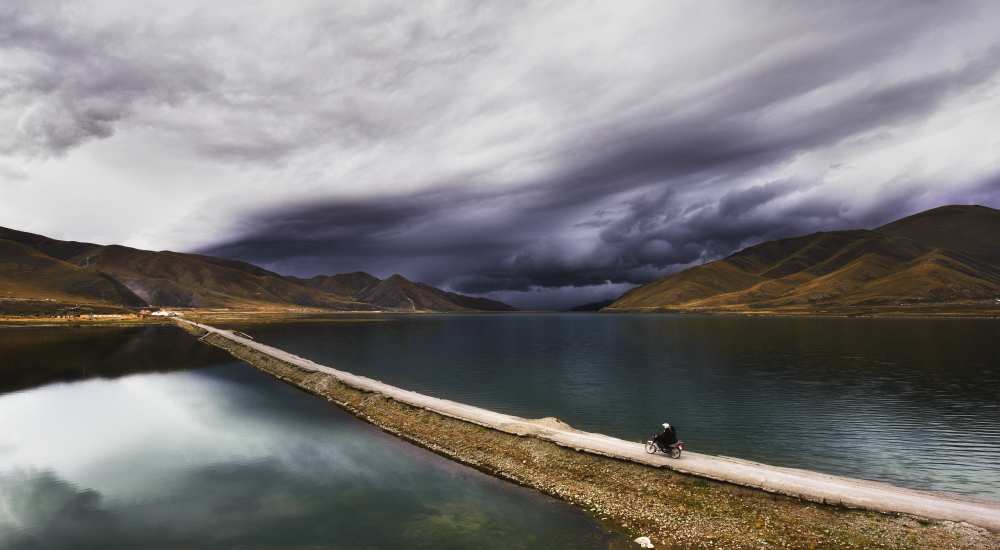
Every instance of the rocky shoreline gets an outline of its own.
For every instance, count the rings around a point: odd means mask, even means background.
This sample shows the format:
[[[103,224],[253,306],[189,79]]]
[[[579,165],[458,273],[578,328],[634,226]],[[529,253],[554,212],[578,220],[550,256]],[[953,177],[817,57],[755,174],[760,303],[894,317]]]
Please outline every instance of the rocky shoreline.
[[[933,521],[818,504],[602,456],[579,452],[537,438],[507,433],[466,422],[345,385],[328,374],[307,370],[264,354],[216,334],[206,334],[193,326],[181,327],[263,371],[332,402],[384,430],[437,453],[500,478],[533,488],[581,507],[632,538],[648,536],[656,548],[980,548],[1000,549],[1000,536],[964,523]]]

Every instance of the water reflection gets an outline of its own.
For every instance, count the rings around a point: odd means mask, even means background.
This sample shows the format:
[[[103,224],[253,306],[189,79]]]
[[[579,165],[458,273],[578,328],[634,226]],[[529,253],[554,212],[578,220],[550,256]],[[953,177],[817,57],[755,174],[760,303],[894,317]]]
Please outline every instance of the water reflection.
[[[681,438],[696,450],[927,488],[1000,498],[1000,424],[1000,365],[996,353],[1000,323],[988,320],[909,320],[754,318],[648,315],[563,314],[514,314],[510,315],[401,316],[386,323],[297,324],[241,327],[261,340],[315,360],[426,393],[525,416],[559,416],[577,427],[639,440],[666,419],[680,427]]]
[[[8,513],[0,518],[0,543],[5,548],[307,548],[586,548],[623,547],[573,513],[568,513],[560,503],[533,503],[524,510],[523,495],[509,495],[503,487],[490,487],[487,495],[475,489],[463,491],[454,480],[436,478],[418,480],[421,485],[446,481],[452,490],[404,492],[369,483],[344,485],[300,476],[273,463],[248,464],[231,467],[207,467],[177,478],[152,500],[128,502],[71,483],[50,471],[17,471],[0,474],[0,501]]]
[[[132,373],[183,370],[226,361],[228,356],[220,350],[199,343],[193,338],[172,326],[139,326],[131,327],[0,327],[0,350],[3,354],[3,360],[0,364],[0,393],[15,391],[59,381],[81,380],[94,377],[114,378]]]
[[[114,379],[90,379],[68,384],[52,384],[0,396],[0,548],[391,548],[597,548],[624,547],[583,513],[560,502],[499,481],[392,438],[313,397],[223,356],[211,366],[196,370],[134,374]],[[178,357],[187,366],[198,362]]]

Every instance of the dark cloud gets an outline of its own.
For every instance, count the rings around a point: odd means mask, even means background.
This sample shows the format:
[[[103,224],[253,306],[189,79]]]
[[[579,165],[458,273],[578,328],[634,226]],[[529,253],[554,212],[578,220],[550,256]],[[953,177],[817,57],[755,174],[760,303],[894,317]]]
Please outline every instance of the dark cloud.
[[[996,202],[995,185],[986,183],[998,158],[930,158],[942,144],[969,143],[968,119],[997,117],[1000,9],[988,2],[937,3],[881,2],[798,6],[767,2],[704,6],[691,10],[654,2],[625,12],[603,6],[447,3],[413,9],[405,4],[254,6],[216,8],[195,3],[158,10],[127,2],[115,9],[72,9],[53,2],[14,2],[0,6],[0,52],[9,68],[0,73],[0,120],[14,130],[0,138],[0,156],[64,157],[86,143],[149,131],[149,143],[214,164],[203,186],[212,206],[189,214],[178,233],[197,232],[205,219],[240,228],[218,243],[203,239],[203,251],[240,258],[299,275],[354,270],[407,276],[460,291],[542,299],[543,289],[577,289],[589,299],[776,237],[834,228],[871,226],[942,202]],[[1000,145],[983,140],[983,152]]]
[[[795,159],[797,155],[882,130],[928,115],[954,94],[988,81],[1000,68],[1000,57],[989,52],[959,67],[872,89],[863,89],[838,102],[811,110],[808,116],[779,126],[762,121],[768,111],[869,64],[869,57],[852,66],[844,60],[873,45],[863,42],[827,61],[835,70],[823,70],[823,59],[793,59],[789,65],[770,65],[748,78],[751,83],[767,82],[766,91],[744,83],[708,100],[712,105],[696,115],[655,117],[634,127],[611,124],[580,144],[580,150],[564,153],[571,160],[547,177],[499,193],[451,187],[430,192],[361,201],[312,204],[267,211],[247,222],[247,235],[207,251],[250,260],[301,274],[366,269],[382,275],[397,272],[464,292],[478,293],[615,284],[640,284],[690,264],[721,257],[747,245],[773,238],[836,228],[870,226],[910,213],[934,198],[934,192],[922,197],[909,183],[893,194],[891,184],[875,203],[859,208],[848,200],[810,193],[819,182],[789,180],[740,186],[755,171]],[[807,79],[800,71],[810,60],[813,67]]]

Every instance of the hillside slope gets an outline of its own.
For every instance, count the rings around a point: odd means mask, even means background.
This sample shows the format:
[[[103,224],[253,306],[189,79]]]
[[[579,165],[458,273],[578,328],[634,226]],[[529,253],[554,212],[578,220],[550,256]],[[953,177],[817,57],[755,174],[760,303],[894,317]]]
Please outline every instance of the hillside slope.
[[[448,292],[426,284],[413,282],[397,274],[382,280],[363,272],[357,272],[330,276],[317,276],[304,282],[317,288],[336,289],[343,292],[352,292],[355,299],[383,309],[406,311],[514,311],[511,306],[497,301]]]
[[[995,264],[1000,263],[1000,210],[978,205],[950,205],[929,210],[893,222],[876,229],[881,233],[906,237],[934,247],[963,253]]]
[[[72,261],[113,276],[150,303],[176,307],[237,307],[300,306],[339,310],[362,310],[371,308],[347,297],[307,287],[277,274],[249,264],[204,256],[166,251],[152,252],[112,245],[77,256]]]
[[[90,271],[47,255],[21,243],[0,239],[0,312],[7,313],[37,312],[58,313],[73,308],[90,312],[113,312],[145,305],[143,300],[113,278],[99,272]]]
[[[605,309],[627,311],[671,310],[688,311],[765,311],[816,312],[908,307],[931,304],[987,304],[1000,294],[1000,211],[980,206],[945,206],[907,217],[873,230],[834,231],[772,241],[749,247],[724,259],[694,267],[631,290]]]
[[[427,311],[512,310],[507,304],[448,292],[396,276],[383,281],[369,274],[360,272],[301,279],[281,275],[245,262],[202,255],[163,251],[155,252],[114,245],[102,245],[60,240],[0,227],[0,312],[56,312],[84,305],[90,311],[115,311],[147,305],[166,307],[265,309],[311,308],[345,311],[397,310],[406,311]]]
[[[66,269],[70,267],[87,277],[99,277],[126,290],[132,299],[118,302],[131,306],[147,304],[168,307],[310,307],[339,310],[371,310],[371,306],[359,303],[349,297],[310,288],[280,275],[247,263],[206,256],[165,251],[155,252],[114,245],[101,245],[57,240],[38,235],[0,227],[0,238],[33,251],[35,260],[40,263],[46,258]],[[37,270],[33,278],[46,285],[53,297],[69,299],[75,293],[65,277],[50,270]],[[0,260],[13,261],[12,250],[0,251]],[[69,294],[65,296],[56,296],[63,287]]]
[[[354,272],[332,275],[320,275],[307,279],[295,279],[301,283],[314,288],[328,292],[356,298],[364,291],[378,284],[381,280],[365,272]]]

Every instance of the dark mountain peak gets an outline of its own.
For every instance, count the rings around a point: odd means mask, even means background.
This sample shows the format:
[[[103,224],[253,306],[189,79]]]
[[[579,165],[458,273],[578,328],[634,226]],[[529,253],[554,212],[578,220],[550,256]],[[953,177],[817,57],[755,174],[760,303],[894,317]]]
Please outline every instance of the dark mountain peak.
[[[951,250],[993,262],[1000,262],[1000,210],[978,205],[948,205],[921,212],[895,221],[876,229],[881,233],[912,239],[940,249]]]
[[[510,306],[496,301],[468,296],[441,290],[431,285],[412,281],[398,273],[381,280],[368,273],[360,271],[333,275],[321,275],[299,281],[311,287],[341,294],[362,302],[384,309],[406,311],[505,311],[514,310]]]
[[[939,220],[960,216],[995,216],[1000,215],[1000,210],[981,205],[971,204],[952,204],[937,207],[922,211],[899,219],[889,223],[877,229],[881,230],[894,225],[901,225],[918,221],[924,222],[925,221]]]
[[[394,274],[358,295],[360,300],[389,309],[396,309],[406,311],[511,311],[515,309],[510,306],[497,301],[448,292],[424,283],[414,282],[399,274]]]
[[[405,277],[398,273],[390,276],[383,281],[384,283],[395,284],[415,284]]]
[[[347,281],[360,281],[377,282],[381,280],[366,272],[358,271],[357,272],[341,273],[333,275],[327,275],[323,274],[314,276],[306,280],[309,281],[328,281],[332,280]]]
[[[583,304],[571,308],[567,311],[576,312],[595,312],[611,305],[615,300],[605,300],[603,301],[591,302]]]
[[[16,242],[25,245],[54,258],[65,261],[77,256],[102,247],[99,245],[90,243],[71,241],[63,241],[36,234],[0,227],[0,239]]]
[[[346,273],[331,275],[318,275],[306,280],[296,279],[298,281],[306,285],[311,287],[356,299],[364,291],[378,284],[381,280],[365,272],[358,271],[356,272]]]

